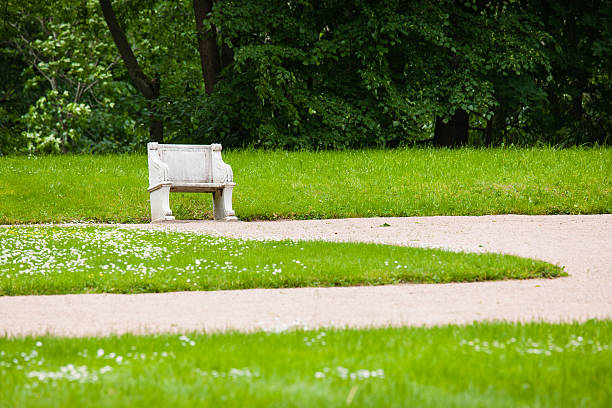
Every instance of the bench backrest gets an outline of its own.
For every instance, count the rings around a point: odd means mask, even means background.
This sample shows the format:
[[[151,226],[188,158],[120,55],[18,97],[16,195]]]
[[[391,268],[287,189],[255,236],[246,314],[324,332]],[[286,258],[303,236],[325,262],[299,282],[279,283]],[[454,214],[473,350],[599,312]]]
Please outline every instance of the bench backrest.
[[[199,145],[159,144],[159,143],[148,143],[149,169],[149,181],[150,187],[162,181],[169,181],[176,185],[187,183],[216,183],[231,182],[233,178],[231,168],[221,160],[221,144]]]
[[[182,182],[191,183],[198,182],[203,183],[212,182],[212,158],[211,145],[170,145],[158,144],[158,150],[161,161],[167,164],[169,168],[169,181],[181,183]]]

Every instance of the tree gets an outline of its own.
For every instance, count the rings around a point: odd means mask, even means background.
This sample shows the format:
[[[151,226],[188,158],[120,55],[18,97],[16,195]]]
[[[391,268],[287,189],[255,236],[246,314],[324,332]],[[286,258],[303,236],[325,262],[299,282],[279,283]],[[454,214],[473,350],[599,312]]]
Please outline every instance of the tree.
[[[471,129],[480,132],[477,139],[487,144],[503,141],[509,125],[513,132],[520,132],[523,125],[521,115],[526,107],[538,103],[543,97],[542,82],[549,74],[549,62],[545,52],[544,41],[548,41],[548,35],[543,31],[537,18],[525,11],[527,5],[521,1],[495,0],[448,1],[441,6],[448,16],[442,26],[442,38],[447,37],[446,53],[439,56],[439,61],[446,61],[446,66],[439,66],[436,72],[441,85],[440,99],[449,101],[440,103],[447,108],[437,114],[433,142],[439,146],[456,146],[468,144]]]
[[[99,0],[100,5],[106,22],[114,42],[124,63],[133,84],[149,102],[149,107],[151,112],[150,125],[150,137],[152,141],[163,142],[163,122],[156,106],[155,101],[160,97],[160,91],[161,81],[159,77],[150,78],[144,73],[133,52],[128,42],[124,31],[119,24],[111,4],[111,0]]]
[[[7,1],[5,30],[0,33],[1,73],[9,79],[0,83],[0,143],[22,147],[31,142],[35,149],[64,151],[132,149],[144,140],[148,123],[148,138],[177,143],[221,143],[228,146],[325,149],[398,146],[425,143],[452,147],[468,144],[605,142],[612,129],[610,65],[612,3],[588,0],[577,6],[565,0],[430,0],[411,2],[396,0],[342,0],[308,1],[257,0],[238,2],[231,0],[96,0],[54,0],[44,4]]]
[[[544,46],[551,65],[550,78],[542,87],[545,94],[543,101],[529,111],[530,126],[533,130],[545,135],[545,141],[557,144],[606,143],[612,133],[612,5],[609,1],[587,0],[579,2],[568,1],[532,0],[530,4],[532,13],[538,16],[544,28],[551,36]]]
[[[13,127],[18,128],[22,138],[20,147],[32,152],[64,152],[90,148],[99,141],[98,135],[106,133],[106,140],[113,138],[112,133],[121,133],[135,122],[124,113],[112,115],[107,114],[114,109],[116,96],[123,91],[121,84],[113,81],[112,72],[119,59],[113,51],[110,39],[99,34],[104,23],[89,2],[85,2],[73,7],[59,1],[51,4],[35,5],[24,2],[7,4],[5,24],[2,31],[0,54],[9,61],[14,61],[14,67],[20,66],[22,71],[9,77],[15,81],[5,81],[2,86],[11,86],[4,95],[11,96],[7,105],[13,113]],[[131,140],[126,136],[121,144],[128,145]]]

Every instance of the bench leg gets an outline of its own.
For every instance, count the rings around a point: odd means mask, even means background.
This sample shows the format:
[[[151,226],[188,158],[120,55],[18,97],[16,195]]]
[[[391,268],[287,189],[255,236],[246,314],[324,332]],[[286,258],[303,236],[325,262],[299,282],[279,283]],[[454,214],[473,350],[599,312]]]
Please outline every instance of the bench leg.
[[[152,222],[160,221],[173,220],[175,219],[170,208],[169,204],[169,200],[170,184],[162,186],[161,187],[151,192],[150,193],[151,217]]]
[[[213,192],[213,215],[215,220],[234,221],[238,220],[232,208],[232,196],[233,186],[225,186],[222,191],[217,191]]]

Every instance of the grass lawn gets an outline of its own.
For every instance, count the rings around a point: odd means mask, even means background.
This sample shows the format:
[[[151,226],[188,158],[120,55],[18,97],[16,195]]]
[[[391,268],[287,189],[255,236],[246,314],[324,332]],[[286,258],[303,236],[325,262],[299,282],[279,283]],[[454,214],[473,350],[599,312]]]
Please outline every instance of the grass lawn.
[[[101,292],[116,293],[165,292],[172,291],[325,286],[375,285],[414,282],[436,283],[565,276],[561,268],[544,262],[507,255],[454,253],[440,250],[369,244],[337,243],[310,241],[249,241],[180,232],[135,230],[109,227],[35,227],[16,226],[0,228],[0,295],[60,294]]]
[[[248,150],[224,152],[224,160],[232,165],[237,185],[234,191],[234,209],[242,220],[288,218],[299,219],[386,216],[517,214],[579,214],[612,212],[612,150],[607,148],[554,150],[549,148],[525,149],[464,149],[458,150],[410,149],[331,152],[272,152]],[[147,160],[145,155],[113,155],[103,156],[75,155],[77,156],[0,157],[0,223],[30,223],[87,220],[106,222],[146,222],[150,220],[147,187]],[[171,207],[178,219],[212,218],[211,194],[171,193]]]
[[[495,323],[427,328],[403,328],[399,329],[291,331],[282,333],[165,335],[72,339],[47,337],[16,339],[0,338],[0,406],[128,406],[133,407],[178,406],[268,406],[457,407],[609,407],[612,402],[612,321],[590,321],[583,324],[517,324]]]

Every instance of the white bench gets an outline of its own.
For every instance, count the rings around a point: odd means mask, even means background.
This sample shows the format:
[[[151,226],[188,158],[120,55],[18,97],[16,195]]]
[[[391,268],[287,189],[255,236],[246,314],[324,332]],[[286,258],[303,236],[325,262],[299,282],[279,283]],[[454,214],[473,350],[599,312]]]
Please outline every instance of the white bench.
[[[169,192],[211,192],[213,196],[213,214],[215,220],[233,221],[237,219],[232,208],[232,191],[235,185],[231,167],[222,161],[221,154],[222,148],[221,144],[199,145],[160,144],[153,142],[148,144],[148,155],[149,187],[152,222],[175,219],[169,205]]]

